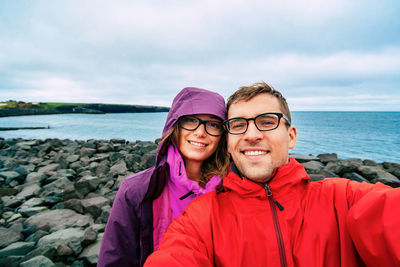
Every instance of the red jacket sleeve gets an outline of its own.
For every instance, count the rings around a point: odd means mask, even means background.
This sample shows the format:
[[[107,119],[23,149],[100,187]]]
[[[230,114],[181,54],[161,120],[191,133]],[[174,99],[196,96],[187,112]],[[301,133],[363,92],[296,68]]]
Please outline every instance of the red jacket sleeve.
[[[356,201],[349,211],[347,218],[347,222],[349,233],[360,256],[367,266],[400,266],[400,188],[393,188],[380,184],[375,184],[371,190]]]
[[[213,266],[213,255],[210,224],[210,207],[207,205],[208,201],[198,201],[210,194],[206,194],[197,198],[189,204],[181,215],[172,222],[168,229],[163,235],[159,249],[149,256],[144,265],[146,267],[173,266],[192,267],[208,267]]]

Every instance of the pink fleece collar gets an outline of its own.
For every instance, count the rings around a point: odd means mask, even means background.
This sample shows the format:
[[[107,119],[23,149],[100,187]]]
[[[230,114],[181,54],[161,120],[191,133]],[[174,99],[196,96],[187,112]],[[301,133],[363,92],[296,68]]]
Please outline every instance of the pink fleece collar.
[[[186,171],[183,159],[176,146],[172,144],[168,149],[167,161],[170,167],[170,178],[168,181],[168,186],[171,208],[172,214],[172,218],[176,218],[185,208],[190,202],[198,196],[214,190],[221,183],[221,179],[219,176],[215,175],[210,179],[204,188],[200,187],[197,181],[190,180],[187,176]],[[181,200],[180,198],[184,196],[187,196]],[[193,192],[192,194],[188,195],[189,192]]]

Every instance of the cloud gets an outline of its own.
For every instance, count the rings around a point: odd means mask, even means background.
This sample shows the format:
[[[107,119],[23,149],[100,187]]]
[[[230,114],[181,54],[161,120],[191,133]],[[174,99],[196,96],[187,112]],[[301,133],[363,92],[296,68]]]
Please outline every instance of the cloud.
[[[263,80],[271,83],[300,109],[331,108],[368,109],[373,104],[382,109],[398,109],[400,78],[400,21],[398,17],[400,2],[391,0],[383,0],[378,3],[372,0],[360,1],[329,0],[283,1],[232,0],[214,1],[179,1],[175,0],[159,1],[73,1],[58,2],[38,1],[0,2],[0,92],[2,97],[27,101],[32,100],[144,104],[170,105],[175,94],[185,86],[196,86],[215,90],[227,97],[240,86]],[[348,99],[349,104],[345,101],[339,101],[340,97]]]

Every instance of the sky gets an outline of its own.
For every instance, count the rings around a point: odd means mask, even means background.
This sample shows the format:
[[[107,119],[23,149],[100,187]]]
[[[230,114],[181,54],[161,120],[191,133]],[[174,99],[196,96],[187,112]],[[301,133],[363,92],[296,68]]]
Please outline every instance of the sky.
[[[400,111],[400,0],[304,0],[300,1],[240,0],[172,0],[120,1],[89,0],[83,1],[68,0],[29,1],[2,0],[0,4],[0,101],[106,103],[170,106],[175,95],[184,87],[193,86],[215,91],[227,98],[239,87],[261,81],[271,84],[285,96],[292,110],[349,110]]]

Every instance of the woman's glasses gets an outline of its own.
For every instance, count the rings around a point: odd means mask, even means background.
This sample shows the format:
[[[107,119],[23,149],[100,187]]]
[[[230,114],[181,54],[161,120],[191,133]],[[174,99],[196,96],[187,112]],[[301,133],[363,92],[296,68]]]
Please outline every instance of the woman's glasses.
[[[223,125],[221,121],[216,121],[202,120],[193,116],[184,116],[180,118],[178,122],[180,127],[186,130],[193,131],[197,129],[201,124],[204,124],[205,128],[205,130],[209,135],[214,136],[221,136],[224,132],[224,130]]]

